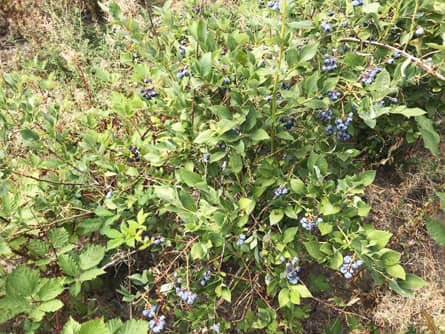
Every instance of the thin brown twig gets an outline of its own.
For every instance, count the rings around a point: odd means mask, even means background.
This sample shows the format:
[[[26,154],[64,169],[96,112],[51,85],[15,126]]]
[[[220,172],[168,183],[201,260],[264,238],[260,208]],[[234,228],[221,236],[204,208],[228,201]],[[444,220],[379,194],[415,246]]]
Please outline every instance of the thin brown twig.
[[[429,74],[441,80],[445,81],[445,76],[440,73],[430,66],[426,64],[420,59],[410,54],[405,51],[393,46],[379,42],[375,41],[362,40],[357,38],[350,37],[346,37],[339,40],[341,42],[350,42],[369,45],[372,45],[385,48],[399,53],[403,56],[408,59],[419,67],[426,71]]]
[[[24,177],[32,179],[37,181],[42,182],[58,185],[76,186],[85,187],[95,187],[100,186],[96,184],[92,184],[76,183],[72,182],[54,181],[52,180],[39,178],[31,175],[29,175],[14,171],[11,171],[13,174]]]

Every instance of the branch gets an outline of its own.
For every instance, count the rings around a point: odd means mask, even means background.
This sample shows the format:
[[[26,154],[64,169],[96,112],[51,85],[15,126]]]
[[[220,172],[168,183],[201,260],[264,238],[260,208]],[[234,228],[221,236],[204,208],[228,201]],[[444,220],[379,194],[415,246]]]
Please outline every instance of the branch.
[[[92,184],[76,183],[70,182],[54,181],[52,180],[39,178],[31,175],[29,175],[14,171],[11,171],[13,174],[24,177],[32,179],[40,182],[44,182],[57,185],[77,186],[84,187],[97,187],[100,185],[96,184]]]
[[[385,48],[399,53],[403,56],[408,59],[419,67],[421,68],[429,74],[441,80],[445,81],[445,76],[440,73],[430,66],[426,64],[420,59],[410,54],[403,50],[397,48],[393,46],[378,42],[374,41],[363,40],[356,38],[346,37],[348,38],[342,38],[338,41],[343,42],[350,42],[376,46]]]

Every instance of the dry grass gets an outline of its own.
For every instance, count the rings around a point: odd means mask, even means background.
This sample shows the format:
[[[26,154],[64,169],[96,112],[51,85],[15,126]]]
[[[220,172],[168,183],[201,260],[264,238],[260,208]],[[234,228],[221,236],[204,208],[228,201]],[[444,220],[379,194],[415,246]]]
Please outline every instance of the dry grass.
[[[445,255],[442,249],[433,242],[427,233],[425,227],[426,221],[425,217],[434,213],[437,209],[437,203],[433,200],[435,191],[441,189],[445,176],[442,160],[445,155],[435,161],[426,152],[419,152],[415,158],[421,163],[417,163],[414,170],[403,171],[397,170],[387,170],[381,173],[375,184],[369,187],[367,194],[373,209],[370,219],[377,228],[391,231],[394,235],[389,246],[402,252],[402,263],[407,270],[420,276],[428,282],[425,287],[415,292],[412,299],[408,299],[395,294],[383,288],[379,290],[375,308],[368,311],[373,313],[373,320],[382,328],[391,333],[405,333],[410,326],[414,327],[418,333],[435,333],[434,330],[445,331]]]

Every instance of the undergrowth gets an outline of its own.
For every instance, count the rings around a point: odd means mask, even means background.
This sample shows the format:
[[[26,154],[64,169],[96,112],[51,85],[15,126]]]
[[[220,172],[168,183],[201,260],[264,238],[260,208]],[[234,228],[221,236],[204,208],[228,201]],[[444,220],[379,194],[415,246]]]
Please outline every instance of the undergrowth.
[[[378,332],[378,322],[362,312],[367,294],[383,287],[408,299],[428,282],[401,266],[402,250],[385,227],[367,218],[371,209],[364,193],[376,178],[371,166],[392,162],[394,153],[422,142],[435,160],[439,153],[440,136],[434,128],[441,118],[443,94],[444,6],[440,1],[316,1],[282,0],[202,3],[189,1],[156,7],[146,4],[108,2],[100,4],[107,23],[86,23],[78,6],[67,25],[66,15],[49,5],[44,13],[52,25],[47,41],[38,39],[38,54],[34,58],[24,53],[13,70],[4,72],[0,92],[0,249],[2,268],[0,276],[0,322],[6,323],[9,332],[50,333],[239,333],[338,333],[357,330]],[[316,305],[329,308],[338,318],[324,329],[310,323],[318,317]],[[438,243],[443,244],[443,224],[432,220],[426,228]]]

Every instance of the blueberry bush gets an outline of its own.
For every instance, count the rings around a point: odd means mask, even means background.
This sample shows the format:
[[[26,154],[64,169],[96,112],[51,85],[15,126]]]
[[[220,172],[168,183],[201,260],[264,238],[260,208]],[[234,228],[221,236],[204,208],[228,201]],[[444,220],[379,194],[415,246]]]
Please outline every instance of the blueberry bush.
[[[434,130],[443,109],[445,31],[443,2],[434,0],[369,1],[252,1],[232,2],[185,1],[181,10],[168,1],[161,7],[147,7],[143,21],[124,16],[116,2],[102,8],[111,18],[98,51],[101,60],[113,61],[113,66],[105,66],[96,58],[89,61],[71,50],[29,60],[18,70],[3,73],[0,94],[0,262],[0,322],[18,323],[25,333],[127,334],[152,333],[304,333],[304,322],[312,320],[311,299],[319,300],[327,284],[354,286],[365,279],[407,297],[426,283],[420,277],[406,272],[400,264],[401,253],[387,247],[392,233],[376,229],[367,217],[371,209],[363,193],[374,180],[376,172],[368,166],[418,141],[437,156],[440,135]],[[124,265],[123,282],[117,289],[127,310],[113,318],[105,312],[80,309],[98,285],[109,287],[115,278],[109,271]],[[132,268],[131,259],[139,259]]]

